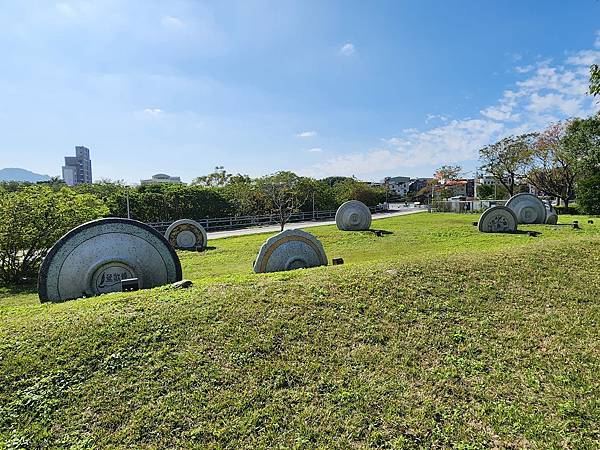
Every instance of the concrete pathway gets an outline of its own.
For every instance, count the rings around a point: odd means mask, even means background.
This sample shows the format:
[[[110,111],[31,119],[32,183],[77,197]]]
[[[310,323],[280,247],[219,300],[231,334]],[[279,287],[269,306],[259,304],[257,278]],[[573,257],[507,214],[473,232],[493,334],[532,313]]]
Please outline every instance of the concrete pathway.
[[[234,236],[247,235],[254,234],[276,232],[279,232],[281,226],[277,225],[270,225],[268,226],[256,227],[222,231],[210,232],[207,233],[208,240]],[[393,212],[377,213],[372,215],[373,220],[417,213],[426,212],[427,208],[404,208],[392,211]],[[310,221],[289,223],[285,225],[285,230],[307,228],[318,226],[330,225],[335,224],[335,220],[329,220],[327,221]]]

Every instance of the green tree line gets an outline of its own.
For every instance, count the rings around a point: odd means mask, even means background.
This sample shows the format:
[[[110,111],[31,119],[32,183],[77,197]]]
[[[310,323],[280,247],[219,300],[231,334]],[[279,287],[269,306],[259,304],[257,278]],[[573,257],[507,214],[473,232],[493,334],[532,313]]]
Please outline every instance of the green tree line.
[[[14,284],[33,280],[48,249],[64,234],[80,224],[102,217],[127,217],[127,197],[131,217],[144,222],[169,221],[185,218],[198,220],[215,217],[273,214],[283,226],[291,214],[298,211],[310,211],[313,207],[317,210],[334,209],[347,200],[357,199],[369,205],[375,205],[385,200],[385,191],[371,187],[352,178],[335,178],[319,180],[299,176],[291,172],[282,172],[256,179],[245,176],[233,176],[221,170],[217,173],[197,178],[191,186],[170,184],[129,187],[119,182],[106,181],[69,187],[57,179],[37,184],[10,182],[0,183],[0,283]]]

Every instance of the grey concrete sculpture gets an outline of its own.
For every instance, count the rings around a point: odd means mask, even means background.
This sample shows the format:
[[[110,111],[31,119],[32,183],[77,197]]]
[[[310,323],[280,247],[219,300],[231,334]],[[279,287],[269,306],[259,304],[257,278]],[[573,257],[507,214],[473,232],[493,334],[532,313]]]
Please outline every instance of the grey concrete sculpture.
[[[284,271],[302,268],[306,268],[327,265],[327,257],[322,245],[318,239],[309,233],[299,230],[286,230],[268,239],[261,247],[253,268],[256,273]]]
[[[553,211],[548,211],[547,214],[546,220],[546,224],[556,225],[558,221],[558,215]]]
[[[486,210],[481,216],[478,223],[478,228],[480,232],[493,233],[514,233],[517,229],[517,218],[514,212],[510,208],[503,206],[495,206]]]
[[[362,202],[355,200],[351,200],[342,204],[337,210],[335,218],[338,229],[345,231],[352,231],[367,230],[370,228],[372,219],[371,213],[368,207]]]
[[[207,235],[205,229],[198,223],[190,219],[181,219],[172,223],[167,229],[165,233],[165,237],[174,248],[190,250],[201,250],[205,248],[207,243]]]
[[[546,209],[546,224],[556,225],[558,221],[558,214],[557,214],[555,209],[550,202],[546,201],[543,201],[544,205]]]
[[[535,195],[527,193],[521,193],[513,196],[508,200],[505,206],[513,210],[520,224],[542,224],[546,223],[546,208],[541,200]]]
[[[182,270],[177,254],[162,235],[148,225],[134,220],[118,218],[107,218],[89,222],[73,229],[56,242],[44,259],[38,276],[38,289],[39,297],[42,302],[57,302],[87,296],[92,296],[121,290],[121,279],[138,278],[140,288],[150,288],[182,280]]]

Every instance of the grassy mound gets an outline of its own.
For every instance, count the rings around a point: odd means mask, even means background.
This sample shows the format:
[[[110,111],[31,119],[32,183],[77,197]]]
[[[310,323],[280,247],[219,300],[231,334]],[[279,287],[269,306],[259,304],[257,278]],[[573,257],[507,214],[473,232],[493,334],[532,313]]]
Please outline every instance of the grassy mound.
[[[540,236],[479,234],[470,224],[472,216],[422,214],[373,222],[375,227],[392,232],[380,238],[370,233],[341,233],[329,226],[311,230],[324,244],[329,257],[344,256],[347,265],[267,275],[251,275],[251,263],[264,236],[247,236],[210,242],[215,248],[202,254],[182,253],[184,275],[197,281],[190,290],[156,289],[41,306],[31,293],[5,292],[0,304],[0,447],[116,447],[153,448],[178,447],[407,447],[594,447],[600,437],[600,354],[597,341],[600,330],[600,224],[576,230],[565,227],[523,227],[543,232]]]

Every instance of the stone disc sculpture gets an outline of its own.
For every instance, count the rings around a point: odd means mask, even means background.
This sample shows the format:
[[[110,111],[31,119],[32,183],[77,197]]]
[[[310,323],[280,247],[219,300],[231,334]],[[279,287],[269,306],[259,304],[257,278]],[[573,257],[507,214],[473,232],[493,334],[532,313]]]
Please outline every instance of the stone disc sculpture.
[[[546,224],[556,225],[558,221],[558,215],[553,211],[548,211],[547,214],[546,220]]]
[[[527,193],[521,193],[513,196],[509,199],[505,206],[513,210],[517,217],[518,223],[527,224],[542,224],[546,223],[546,208],[543,202],[535,195]]]
[[[518,220],[513,210],[504,206],[495,206],[486,210],[481,216],[478,223],[478,228],[480,232],[493,233],[516,233]]]
[[[206,248],[207,236],[205,229],[198,223],[190,219],[180,219],[171,224],[167,229],[165,233],[165,237],[174,248],[190,250],[200,250]]]
[[[327,265],[327,257],[320,241],[315,237],[309,233],[299,230],[286,230],[268,239],[261,247],[254,265],[254,272],[259,273],[283,271]]]
[[[558,221],[558,214],[557,214],[555,209],[550,202],[546,201],[543,201],[546,209],[546,224],[556,225]]]
[[[38,283],[39,298],[43,302],[57,302],[87,296],[92,296],[110,292],[121,291],[121,279],[138,278],[139,288],[150,288],[182,280],[181,265],[177,255],[164,237],[150,226],[134,220],[118,218],[107,218],[89,222],[75,228],[58,240],[45,257],[39,272]]]
[[[362,202],[355,200],[344,202],[337,210],[335,218],[338,229],[345,231],[352,231],[367,230],[370,228],[372,219],[371,213],[368,207]]]

